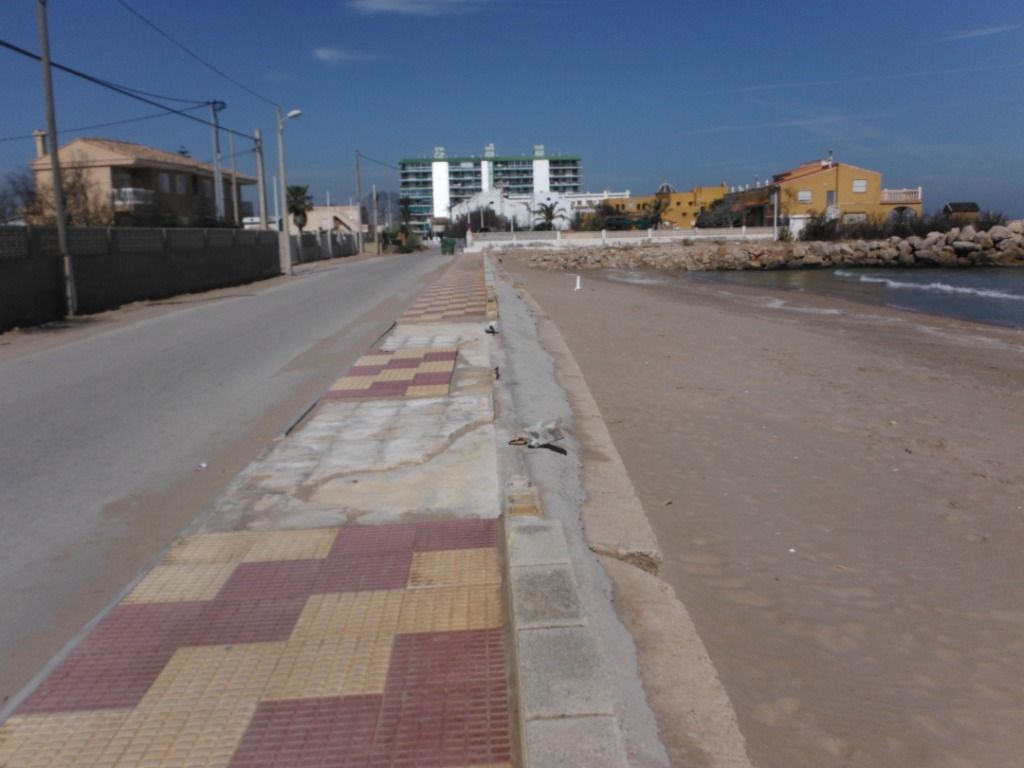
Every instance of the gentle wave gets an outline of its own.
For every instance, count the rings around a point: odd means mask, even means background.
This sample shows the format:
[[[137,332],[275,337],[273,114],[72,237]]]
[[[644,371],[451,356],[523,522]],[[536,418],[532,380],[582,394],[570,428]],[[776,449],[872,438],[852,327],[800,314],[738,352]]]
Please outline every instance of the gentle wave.
[[[915,283],[895,280],[867,275],[861,275],[843,270],[837,270],[833,273],[838,277],[856,277],[860,282],[869,283],[883,284],[892,289],[908,289],[950,294],[959,294],[976,296],[985,298],[1024,301],[1024,295],[1009,293],[1002,291],[987,289],[979,289],[963,286],[956,286],[941,282],[923,283]]]

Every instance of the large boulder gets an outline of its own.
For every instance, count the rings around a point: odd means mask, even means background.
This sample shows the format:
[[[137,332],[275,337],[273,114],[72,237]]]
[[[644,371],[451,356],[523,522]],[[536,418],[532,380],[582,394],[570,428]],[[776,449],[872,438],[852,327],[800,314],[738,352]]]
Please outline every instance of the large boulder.
[[[995,225],[989,229],[987,233],[993,242],[997,243],[1013,236],[1013,232],[1008,227],[1000,225]]]
[[[973,240],[976,236],[977,232],[973,226],[968,224],[967,226],[963,227],[960,231],[958,239],[964,241],[969,241]]]

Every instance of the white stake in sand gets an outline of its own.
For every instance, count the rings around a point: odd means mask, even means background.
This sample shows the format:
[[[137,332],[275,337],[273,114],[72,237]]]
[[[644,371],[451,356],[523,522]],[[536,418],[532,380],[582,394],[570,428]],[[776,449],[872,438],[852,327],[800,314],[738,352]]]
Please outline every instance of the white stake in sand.
[[[575,277],[575,285],[574,290],[577,291],[581,290],[581,277],[578,275],[570,275]]]

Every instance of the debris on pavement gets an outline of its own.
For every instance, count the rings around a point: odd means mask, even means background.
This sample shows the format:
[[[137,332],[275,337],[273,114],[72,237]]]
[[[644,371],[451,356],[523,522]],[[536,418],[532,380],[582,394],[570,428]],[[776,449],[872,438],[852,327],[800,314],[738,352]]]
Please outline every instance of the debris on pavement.
[[[525,428],[520,436],[509,441],[509,445],[525,445],[531,448],[539,448],[564,440],[564,435],[562,431],[560,417],[553,420],[538,422]]]

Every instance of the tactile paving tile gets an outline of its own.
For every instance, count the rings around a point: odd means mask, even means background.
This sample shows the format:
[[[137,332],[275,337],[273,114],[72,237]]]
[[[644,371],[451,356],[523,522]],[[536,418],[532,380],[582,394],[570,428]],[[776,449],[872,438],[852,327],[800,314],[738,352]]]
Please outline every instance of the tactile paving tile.
[[[500,585],[478,585],[407,590],[404,595],[399,627],[399,633],[434,632],[441,631],[445,632],[475,629],[487,629],[502,626]]]
[[[179,649],[147,694],[114,735],[98,762],[119,768],[168,765],[228,766],[230,761],[256,710],[259,697],[280,657],[284,643],[260,643],[251,645],[213,646]]]
[[[386,685],[394,634],[346,636],[332,635],[321,636],[297,635],[289,640],[278,665],[263,695],[263,700],[297,699],[328,696],[345,696],[382,693]]]
[[[299,598],[305,598],[311,593],[325,562],[322,558],[308,560],[283,560],[260,562],[247,562],[238,565],[215,597],[220,601],[227,600],[245,600]]]
[[[487,685],[466,685],[456,689],[442,692],[430,687],[405,688],[399,691],[385,693],[369,765],[378,768],[402,766],[461,766],[507,762],[511,760],[507,690]]]
[[[397,635],[393,646],[387,686],[389,690],[426,687],[443,690],[468,684],[496,686],[507,689],[504,630],[500,628],[451,632],[433,632]]]
[[[128,716],[130,710],[100,710],[62,714],[15,716],[0,725],[0,766],[11,768],[53,768],[57,766],[97,766],[102,752]]]
[[[394,524],[367,526],[347,526],[340,529],[333,545],[330,557],[337,557],[344,553],[353,554],[367,554],[372,553],[413,551],[420,527],[410,523],[398,523]]]
[[[439,550],[414,553],[408,583],[409,588],[501,583],[496,547],[471,549]]]
[[[126,603],[192,601],[213,599],[236,568],[236,563],[186,563],[184,564],[158,565],[147,574],[122,602]]]
[[[194,642],[207,602],[118,605],[40,685],[18,710],[19,714],[131,707],[138,703],[179,646]]]
[[[217,533],[192,535],[176,543],[162,562],[166,564],[211,563],[236,563],[242,561],[253,544],[258,539],[258,534],[249,532],[233,532],[231,533]]]
[[[293,636],[323,637],[333,633],[342,636],[376,636],[391,635],[397,632],[404,596],[404,590],[358,592],[342,594],[317,594],[310,596],[293,630]]]
[[[417,528],[414,550],[421,551],[443,549],[474,548],[495,547],[497,543],[497,533],[498,529],[496,520],[486,520],[473,519],[469,520],[450,520],[436,521],[420,524]]]
[[[306,600],[304,596],[272,599],[215,600],[207,604],[191,645],[217,645],[285,641],[289,638],[304,608]]]
[[[260,704],[230,764],[231,768],[268,768],[284,766],[299,766],[341,768],[363,768],[367,763],[377,726],[381,700],[381,696],[352,696],[280,701],[267,701]]]
[[[440,396],[447,395],[453,378],[457,357],[457,348],[412,348],[387,351],[380,350],[361,358],[324,395],[325,399],[346,399],[396,397]]]
[[[337,534],[337,529],[310,529],[256,534],[255,542],[245,555],[244,562],[311,559],[321,559],[326,557],[332,546]]]
[[[412,557],[411,551],[364,554],[345,554],[341,556],[332,555],[323,561],[323,565],[312,591],[317,593],[401,589],[406,586]]]

